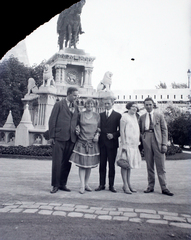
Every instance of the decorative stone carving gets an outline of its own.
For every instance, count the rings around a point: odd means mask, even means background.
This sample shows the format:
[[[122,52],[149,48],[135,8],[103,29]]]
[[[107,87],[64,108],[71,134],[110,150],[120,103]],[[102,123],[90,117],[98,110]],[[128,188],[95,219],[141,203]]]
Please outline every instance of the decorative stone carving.
[[[27,85],[28,93],[25,95],[29,95],[37,92],[38,88],[37,87],[34,79],[33,78],[29,78],[28,81],[28,87]]]
[[[113,75],[114,74],[109,71],[107,71],[104,76],[100,83],[98,85],[97,90],[98,92],[103,91],[109,92],[110,90],[111,85],[112,83],[112,79],[111,79]]]
[[[51,86],[55,87],[55,84],[52,73],[52,69],[47,63],[44,68],[43,77],[43,82],[42,86],[47,87]]]

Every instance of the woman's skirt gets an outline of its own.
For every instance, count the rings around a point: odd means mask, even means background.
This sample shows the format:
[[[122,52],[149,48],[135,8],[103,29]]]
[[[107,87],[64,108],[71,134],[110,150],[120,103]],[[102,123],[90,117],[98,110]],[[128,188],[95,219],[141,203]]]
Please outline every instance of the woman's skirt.
[[[100,159],[100,153],[99,149],[98,144],[97,142],[89,141],[85,141],[78,139],[76,143],[72,154],[69,161],[75,163],[76,165],[76,166],[84,168],[93,168],[98,166]]]
[[[118,150],[118,153],[116,158],[116,162],[120,159],[122,154],[122,150],[123,148],[125,149],[127,153],[127,157],[130,165],[132,169],[133,168],[140,168],[141,166],[141,161],[142,161],[140,153],[138,146],[132,146],[124,145],[126,146],[122,145],[124,146],[121,145]]]

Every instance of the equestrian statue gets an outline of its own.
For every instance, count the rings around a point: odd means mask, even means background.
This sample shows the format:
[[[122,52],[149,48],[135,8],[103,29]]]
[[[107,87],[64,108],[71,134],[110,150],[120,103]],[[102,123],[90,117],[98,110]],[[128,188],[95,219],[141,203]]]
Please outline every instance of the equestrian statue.
[[[85,1],[86,0],[81,0],[81,1],[73,5],[69,8],[61,12],[58,18],[57,25],[57,33],[59,34],[58,41],[59,46],[59,50],[63,49],[63,45],[65,40],[65,48],[69,47],[70,49],[72,46],[77,49],[76,44],[79,40],[79,34],[83,34],[84,32],[82,31],[81,22],[81,17],[80,17],[82,10],[83,5],[84,7]]]

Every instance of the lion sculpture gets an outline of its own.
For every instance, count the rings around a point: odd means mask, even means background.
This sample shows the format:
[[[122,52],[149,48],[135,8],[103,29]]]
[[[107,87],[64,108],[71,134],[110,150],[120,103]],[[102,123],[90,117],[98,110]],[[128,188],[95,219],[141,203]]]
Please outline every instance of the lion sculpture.
[[[98,92],[103,91],[110,92],[110,88],[112,83],[112,79],[111,79],[113,75],[114,74],[109,71],[107,71],[104,76],[102,80],[98,85],[97,90]]]
[[[45,87],[54,86],[55,88],[55,84],[52,73],[52,69],[47,63],[44,67],[43,78],[43,84],[41,84]]]
[[[28,86],[27,87],[28,91],[27,95],[29,95],[33,93],[35,93],[35,91],[37,88],[35,81],[33,78],[29,78],[28,81]]]

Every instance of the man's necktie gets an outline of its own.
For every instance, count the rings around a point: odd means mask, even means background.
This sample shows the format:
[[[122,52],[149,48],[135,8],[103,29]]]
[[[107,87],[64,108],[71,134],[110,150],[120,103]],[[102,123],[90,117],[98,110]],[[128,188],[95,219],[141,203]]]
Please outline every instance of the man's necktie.
[[[109,111],[106,111],[106,116],[108,119],[109,115]]]
[[[154,128],[151,116],[150,112],[149,115],[149,119],[150,121],[149,126],[149,130],[153,130]]]
[[[74,113],[73,112],[74,104],[71,102],[70,101],[69,108],[70,112]]]

